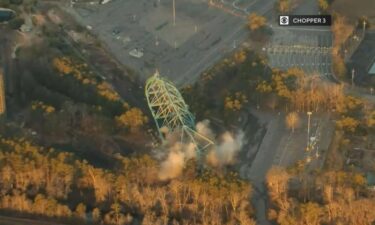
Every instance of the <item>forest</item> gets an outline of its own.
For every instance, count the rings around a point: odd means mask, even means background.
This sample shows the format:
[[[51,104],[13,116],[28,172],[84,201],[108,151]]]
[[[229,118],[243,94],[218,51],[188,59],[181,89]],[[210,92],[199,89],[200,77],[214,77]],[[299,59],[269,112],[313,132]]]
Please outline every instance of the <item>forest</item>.
[[[252,208],[249,204],[249,199],[251,195],[251,187],[249,183],[240,179],[233,173],[224,174],[207,169],[198,172],[196,163],[192,161],[188,163],[181,177],[170,181],[159,181],[157,174],[159,169],[157,161],[146,155],[130,157],[117,156],[114,168],[110,170],[92,166],[85,160],[78,159],[74,154],[60,151],[56,149],[38,146],[24,139],[17,139],[1,138],[0,143],[0,178],[1,189],[0,204],[1,212],[11,215],[28,215],[35,218],[53,218],[71,224],[84,223],[99,224],[103,221],[107,224],[247,224],[256,224],[251,218]]]
[[[375,219],[375,202],[373,190],[367,190],[366,179],[361,173],[346,171],[319,171],[311,175],[300,169],[301,165],[290,171],[283,168],[274,167],[268,172],[266,180],[271,204],[268,213],[269,218],[281,225],[293,225],[301,224],[305,225],[334,224],[343,224],[372,225]]]

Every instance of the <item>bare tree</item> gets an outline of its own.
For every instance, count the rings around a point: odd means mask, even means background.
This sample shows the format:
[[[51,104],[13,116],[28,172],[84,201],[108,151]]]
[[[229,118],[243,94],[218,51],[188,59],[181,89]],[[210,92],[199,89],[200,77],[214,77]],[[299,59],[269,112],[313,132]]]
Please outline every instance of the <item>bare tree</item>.
[[[286,117],[286,124],[289,129],[292,129],[292,132],[294,132],[295,128],[299,125],[300,121],[300,119],[297,113],[296,112],[293,112],[289,113]]]
[[[288,201],[287,190],[288,192],[288,184],[290,177],[290,176],[284,168],[278,167],[272,167],[268,172],[266,176],[266,184],[268,189],[268,193],[270,198],[275,204],[277,206],[282,210],[287,211],[289,208],[290,204]]]

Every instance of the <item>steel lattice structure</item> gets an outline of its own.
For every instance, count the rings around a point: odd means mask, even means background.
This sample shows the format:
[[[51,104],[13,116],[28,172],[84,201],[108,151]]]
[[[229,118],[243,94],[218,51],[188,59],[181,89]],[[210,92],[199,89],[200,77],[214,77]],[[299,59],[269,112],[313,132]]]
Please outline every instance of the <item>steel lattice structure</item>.
[[[165,138],[163,134],[166,130],[167,133],[176,133],[180,135],[181,141],[183,143],[194,143],[199,157],[203,150],[213,144],[213,141],[203,135],[198,133],[195,128],[195,121],[194,117],[189,110],[188,107],[180,93],[174,85],[169,81],[161,77],[160,77],[158,71],[146,81],[145,93],[149,107],[155,121],[161,139],[164,140]]]

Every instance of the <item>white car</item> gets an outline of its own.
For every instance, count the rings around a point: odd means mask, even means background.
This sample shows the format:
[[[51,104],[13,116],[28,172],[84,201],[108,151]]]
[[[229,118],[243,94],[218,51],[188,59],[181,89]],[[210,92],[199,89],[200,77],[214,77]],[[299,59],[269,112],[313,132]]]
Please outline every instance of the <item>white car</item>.
[[[139,49],[134,49],[130,51],[129,54],[131,56],[136,57],[134,58],[139,58],[143,57],[143,52],[138,50]]]

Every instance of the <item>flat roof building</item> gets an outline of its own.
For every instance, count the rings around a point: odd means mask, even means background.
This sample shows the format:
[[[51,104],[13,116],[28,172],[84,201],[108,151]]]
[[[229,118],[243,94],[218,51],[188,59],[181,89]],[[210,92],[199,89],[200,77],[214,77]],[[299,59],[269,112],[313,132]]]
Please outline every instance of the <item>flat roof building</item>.
[[[353,69],[355,70],[355,83],[357,84],[368,85],[375,81],[374,79],[375,77],[375,32],[367,32],[364,38],[352,56],[348,64],[348,67],[350,71]]]
[[[370,68],[369,70],[369,74],[371,75],[375,75],[375,61]]]

